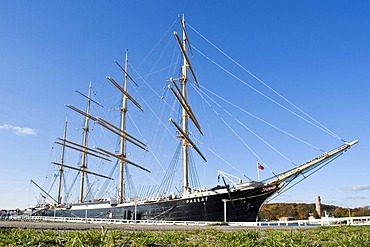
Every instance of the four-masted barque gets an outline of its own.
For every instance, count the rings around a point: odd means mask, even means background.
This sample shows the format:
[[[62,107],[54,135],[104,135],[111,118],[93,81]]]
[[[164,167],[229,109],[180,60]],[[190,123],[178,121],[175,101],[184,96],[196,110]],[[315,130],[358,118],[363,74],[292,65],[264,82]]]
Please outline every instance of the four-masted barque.
[[[68,140],[66,136],[67,124],[64,130],[64,136],[57,141],[62,147],[62,156],[59,162],[53,162],[59,169],[58,195],[55,200],[51,195],[47,194],[54,202],[35,208],[32,214],[46,216],[69,217],[109,218],[133,220],[199,221],[255,221],[261,206],[267,199],[284,188],[287,184],[306,171],[314,169],[334,159],[346,151],[359,141],[357,140],[343,145],[308,162],[263,182],[258,181],[240,182],[231,185],[227,184],[224,178],[222,184],[211,189],[202,189],[196,190],[189,187],[189,149],[194,149],[205,162],[205,157],[190,137],[188,128],[190,124],[195,126],[199,133],[203,135],[201,127],[188,102],[188,80],[190,75],[198,88],[199,84],[187,54],[188,41],[183,17],[181,20],[182,40],[175,31],[174,36],[183,57],[183,62],[180,78],[170,78],[171,84],[169,88],[179,104],[182,112],[181,124],[170,118],[181,144],[183,160],[183,189],[181,193],[162,195],[154,200],[138,198],[124,199],[124,171],[126,166],[134,166],[147,172],[150,170],[129,160],[126,154],[126,143],[129,142],[146,151],[148,150],[145,143],[126,132],[126,122],[127,102],[129,101],[142,111],[142,106],[128,93],[127,81],[132,79],[128,72],[128,64],[127,53],[124,67],[118,64],[124,75],[123,87],[111,77],[106,77],[122,95],[121,111],[121,126],[116,126],[104,119],[90,115],[90,103],[99,104],[91,99],[91,86],[86,96],[87,102],[86,112],[70,105],[66,106],[84,116],[85,120],[83,142],[79,144]],[[87,169],[86,160],[87,155],[106,160],[119,159],[119,189],[118,198],[96,201],[89,201],[85,200],[86,191],[84,178],[87,173],[96,176],[111,180],[111,177],[91,171]],[[118,153],[100,148],[90,148],[87,144],[90,121],[93,121],[120,138],[120,149]],[[80,174],[80,191],[78,203],[62,203],[61,194],[62,175],[65,169],[77,170]],[[79,167],[64,164],[64,148],[74,149],[82,153],[82,159]]]

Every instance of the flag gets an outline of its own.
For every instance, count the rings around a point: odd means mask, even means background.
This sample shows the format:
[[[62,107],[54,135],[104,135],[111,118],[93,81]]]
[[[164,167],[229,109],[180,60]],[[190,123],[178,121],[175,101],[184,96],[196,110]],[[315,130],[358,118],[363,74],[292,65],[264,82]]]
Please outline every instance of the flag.
[[[257,163],[257,166],[259,170],[264,170],[264,167],[259,163]]]

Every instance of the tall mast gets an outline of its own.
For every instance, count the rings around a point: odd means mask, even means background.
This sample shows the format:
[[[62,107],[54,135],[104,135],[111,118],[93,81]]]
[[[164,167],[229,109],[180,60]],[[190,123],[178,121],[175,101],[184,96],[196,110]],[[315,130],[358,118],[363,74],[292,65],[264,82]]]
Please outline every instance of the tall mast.
[[[143,112],[141,105],[127,92],[127,83],[129,78],[136,86],[137,84],[133,79],[127,72],[128,66],[128,51],[126,50],[125,64],[124,69],[116,60],[116,63],[124,73],[124,78],[123,87],[116,82],[112,77],[108,76],[105,78],[108,80],[123,94],[122,99],[122,108],[118,109],[121,111],[121,125],[122,126],[118,127],[101,118],[96,118],[98,124],[117,135],[120,136],[120,153],[116,154],[101,148],[96,149],[108,155],[119,159],[120,166],[119,197],[119,203],[123,203],[124,199],[125,190],[124,183],[124,173],[126,164],[130,164],[148,172],[150,172],[149,170],[131,161],[126,159],[126,140],[133,144],[146,151],[148,150],[146,144],[140,141],[136,138],[126,132],[126,122],[127,104],[127,100],[129,100],[137,107]]]
[[[186,138],[182,138],[183,152],[183,158],[184,180],[184,192],[185,194],[189,192],[188,171],[188,141]],[[186,103],[187,95],[187,82],[188,78],[187,73],[188,62],[184,55],[183,61],[182,72],[182,77],[180,81],[182,86],[182,93],[184,105]],[[183,132],[187,134],[188,133],[187,129],[188,125],[188,116],[185,107],[183,107],[182,112],[182,128]],[[183,14],[182,21],[182,27],[183,25],[182,34],[183,39],[182,42],[182,46],[185,53],[186,51],[186,38],[187,40],[186,33],[184,28],[185,26],[185,21],[184,16]]]
[[[124,93],[123,96],[122,100],[121,117],[121,131],[122,133],[120,141],[121,146],[120,149],[120,155],[124,158],[126,158],[125,148],[126,132],[126,123],[127,103],[127,97]],[[120,171],[119,192],[119,203],[123,203],[124,199],[124,177],[125,161],[121,159],[120,160]],[[128,73],[127,75],[128,63],[128,50],[126,50],[125,64],[124,83],[123,88],[126,92],[127,90],[127,81]]]
[[[58,188],[57,203],[60,204],[61,204],[61,186],[62,182],[63,168],[64,162],[65,146],[66,142],[67,124],[67,119],[65,122],[64,128],[64,132],[63,139],[64,139],[62,147],[61,158],[61,165],[59,167],[59,179]]]
[[[80,170],[81,172],[80,191],[80,193],[79,202],[82,203],[84,199],[84,195],[83,194],[84,190],[85,170],[87,168],[86,163],[87,153],[86,155],[87,149],[87,140],[89,129],[89,117],[88,117],[90,114],[90,103],[91,93],[92,87],[90,82],[87,100],[88,98],[86,113],[85,124],[83,130],[84,131],[83,138],[83,145],[82,143],[83,148],[81,164]]]
[[[188,150],[190,146],[200,155],[205,162],[208,162],[204,156],[196,146],[194,142],[189,138],[188,131],[188,123],[189,117],[199,131],[202,136],[203,134],[201,128],[198,122],[187,101],[187,85],[188,79],[187,68],[189,70],[195,83],[199,87],[198,79],[197,80],[193,69],[190,64],[188,57],[186,53],[186,46],[188,42],[187,36],[185,28],[185,20],[183,15],[182,20],[179,16],[181,22],[182,28],[182,42],[177,32],[174,32],[174,35],[177,42],[182,53],[183,57],[182,75],[181,78],[177,79],[170,78],[171,83],[172,83],[174,87],[173,89],[169,84],[169,88],[175,97],[182,107],[182,125],[181,127],[175,122],[171,119],[170,120],[174,126],[181,135],[176,136],[181,139],[183,150],[183,158],[184,180],[184,194],[190,193],[189,180],[189,165]],[[175,80],[180,81],[181,87],[176,84]],[[191,49],[190,43],[188,48]]]

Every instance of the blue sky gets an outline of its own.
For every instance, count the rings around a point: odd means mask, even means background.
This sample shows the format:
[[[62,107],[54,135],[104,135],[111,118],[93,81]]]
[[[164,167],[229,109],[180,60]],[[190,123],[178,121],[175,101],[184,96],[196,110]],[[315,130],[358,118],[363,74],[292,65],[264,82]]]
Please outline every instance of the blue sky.
[[[75,90],[86,92],[90,81],[99,93],[105,90],[112,92],[112,88],[105,80],[105,75],[119,75],[113,60],[122,61],[126,48],[130,53],[130,61],[144,74],[171,61],[161,56],[157,43],[161,45],[169,40],[174,41],[171,32],[178,29],[177,16],[184,13],[189,24],[188,33],[192,45],[255,87],[262,90],[266,89],[230,62],[213,48],[206,48],[207,44],[191,27],[203,35],[235,60],[302,109],[348,142],[358,138],[361,142],[344,155],[322,170],[279,197],[274,201],[291,202],[313,202],[316,195],[321,195],[323,203],[352,207],[370,205],[369,137],[370,55],[370,33],[368,29],[370,22],[370,3],[365,1],[213,1],[1,1],[0,6],[0,187],[0,208],[23,208],[35,205],[38,191],[29,181],[33,179],[42,184],[52,161],[57,154],[53,141],[62,134],[63,122],[67,115],[71,122],[78,122],[76,114],[71,113],[64,105],[71,104],[84,107]],[[207,61],[199,52],[194,51],[193,64],[202,86],[237,102],[244,108],[292,132],[326,150],[339,146],[341,142],[293,118],[269,102],[265,104],[260,97],[224,72],[214,72],[215,66]],[[211,125],[216,116],[198,109],[201,125],[210,132],[211,140],[201,139],[203,143],[209,143],[214,150],[249,176],[256,179],[255,158],[238,140],[223,144],[220,140],[229,140],[230,130],[216,129],[213,133]],[[264,126],[256,121],[242,117],[246,125],[254,125],[254,130],[297,163],[309,160],[320,153],[292,142],[270,130],[263,130]],[[271,169],[278,172],[291,167],[271,154],[261,144],[253,143],[252,137],[245,135],[245,139],[263,158]],[[222,162],[211,157],[212,153],[202,146],[211,163],[199,166],[200,179],[206,184],[217,182],[217,170]],[[159,89],[166,84],[167,77],[149,78]],[[260,173],[263,178],[271,176],[266,169]],[[239,176],[234,169],[225,168],[225,171]]]

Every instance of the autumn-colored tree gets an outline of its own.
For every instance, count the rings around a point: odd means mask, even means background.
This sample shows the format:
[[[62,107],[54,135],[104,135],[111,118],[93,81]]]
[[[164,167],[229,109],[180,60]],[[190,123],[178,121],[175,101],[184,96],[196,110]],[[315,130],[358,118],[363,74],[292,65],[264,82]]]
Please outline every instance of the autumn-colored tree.
[[[259,217],[261,219],[266,219],[272,221],[277,220],[282,217],[292,217],[299,220],[308,219],[309,216],[312,215],[316,218],[320,218],[315,208],[315,204],[293,203],[273,203],[271,204],[264,204],[260,210]],[[326,212],[329,216],[333,216],[338,218],[343,217],[348,217],[350,212],[352,217],[359,216],[370,216],[370,208],[369,206],[357,208],[352,209],[339,207],[331,205],[322,204],[322,216],[325,216],[324,212]]]
[[[344,216],[345,210],[343,208],[339,207],[335,209],[334,212],[334,217],[338,218],[341,217],[346,217]],[[347,215],[348,217],[348,214]]]
[[[366,207],[363,207],[351,209],[351,216],[355,217],[362,216],[366,216],[370,215],[370,207],[368,206],[364,206]]]

